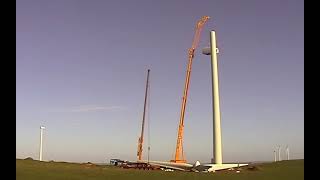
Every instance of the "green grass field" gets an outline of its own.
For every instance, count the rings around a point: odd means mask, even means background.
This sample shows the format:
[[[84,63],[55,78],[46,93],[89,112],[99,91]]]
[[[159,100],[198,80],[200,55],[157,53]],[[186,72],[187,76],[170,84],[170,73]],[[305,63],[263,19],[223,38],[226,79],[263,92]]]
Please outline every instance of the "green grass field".
[[[209,179],[222,180],[296,180],[300,180],[304,179],[304,160],[295,160],[257,165],[258,170],[248,170],[245,168],[239,173],[232,171],[228,171],[212,173],[177,172],[152,171],[129,169],[125,169],[109,166],[90,166],[83,164],[56,162],[42,162],[30,160],[22,160],[16,159],[16,179],[19,180],[126,180],[161,180],[167,179],[178,180],[176,179],[187,180]]]

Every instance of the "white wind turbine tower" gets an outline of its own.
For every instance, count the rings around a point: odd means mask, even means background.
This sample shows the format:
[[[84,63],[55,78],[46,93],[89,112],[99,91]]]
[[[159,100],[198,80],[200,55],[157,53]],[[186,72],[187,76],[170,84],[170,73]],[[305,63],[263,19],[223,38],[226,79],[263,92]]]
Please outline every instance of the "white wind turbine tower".
[[[287,144],[286,149],[286,154],[287,160],[290,160],[289,155],[289,148]]]
[[[43,142],[43,130],[46,128],[44,126],[40,126],[40,144],[39,157],[39,161],[42,161],[42,156]]]
[[[274,151],[274,162],[278,161],[277,160],[277,153],[275,149]]]
[[[278,149],[278,161],[281,161],[281,146],[279,144]]]

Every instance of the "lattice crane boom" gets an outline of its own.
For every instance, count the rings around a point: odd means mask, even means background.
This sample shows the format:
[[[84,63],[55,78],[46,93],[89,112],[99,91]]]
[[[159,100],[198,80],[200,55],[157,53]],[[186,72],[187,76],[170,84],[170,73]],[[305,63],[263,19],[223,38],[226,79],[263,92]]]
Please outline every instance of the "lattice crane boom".
[[[185,163],[186,161],[184,155],[183,146],[183,142],[184,122],[185,110],[186,106],[190,77],[191,73],[192,63],[194,56],[195,51],[198,45],[200,38],[201,31],[204,25],[209,18],[209,16],[203,16],[197,23],[196,25],[195,32],[191,48],[188,51],[188,62],[186,76],[184,90],[183,98],[182,99],[182,103],[181,107],[179,124],[177,137],[177,141],[175,155],[175,159],[170,161],[172,162],[181,163]]]

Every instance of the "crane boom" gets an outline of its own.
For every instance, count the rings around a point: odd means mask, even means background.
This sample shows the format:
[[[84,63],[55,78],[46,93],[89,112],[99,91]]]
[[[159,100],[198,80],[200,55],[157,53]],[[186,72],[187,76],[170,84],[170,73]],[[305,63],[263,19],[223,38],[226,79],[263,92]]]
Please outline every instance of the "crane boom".
[[[186,163],[186,161],[184,157],[183,144],[183,138],[184,122],[184,118],[186,105],[190,79],[192,63],[195,51],[198,45],[200,37],[201,31],[204,25],[209,18],[209,16],[203,16],[197,23],[196,25],[194,39],[193,37],[193,42],[191,47],[188,51],[188,62],[185,81],[184,92],[182,100],[182,104],[181,107],[179,124],[177,137],[177,141],[175,155],[175,159],[170,161],[172,162],[181,163]]]
[[[145,92],[144,105],[143,117],[142,122],[141,135],[138,140],[138,147],[137,154],[138,160],[141,160],[142,158],[142,154],[143,148],[142,150],[143,143],[144,131],[145,115],[146,108],[147,98],[148,89],[149,79],[149,75],[150,69],[148,69],[147,74],[146,88]]]

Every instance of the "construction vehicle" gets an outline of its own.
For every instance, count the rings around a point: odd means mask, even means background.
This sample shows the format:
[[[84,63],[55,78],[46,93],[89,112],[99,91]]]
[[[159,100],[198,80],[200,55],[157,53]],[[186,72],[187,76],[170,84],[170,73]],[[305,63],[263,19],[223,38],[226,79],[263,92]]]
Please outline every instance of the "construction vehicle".
[[[127,161],[125,161],[120,159],[110,159],[110,164],[109,162],[110,165],[119,166],[123,163]]]
[[[186,74],[185,84],[184,89],[184,93],[183,95],[181,108],[180,117],[178,130],[176,147],[175,154],[175,158],[170,162],[181,163],[186,163],[186,160],[184,156],[183,145],[183,138],[184,122],[184,118],[186,105],[190,78],[192,63],[194,56],[194,54],[199,42],[201,31],[204,25],[209,18],[209,16],[204,16],[196,23],[195,33],[192,45],[190,49],[188,51],[188,62]]]
[[[143,144],[144,132],[145,116],[147,100],[148,87],[149,81],[149,77],[150,69],[148,69],[147,74],[146,88],[145,93],[144,104],[144,108],[142,122],[141,134],[138,140],[138,144],[137,157],[138,160],[142,160]]]
[[[134,169],[149,170],[156,170],[160,169],[160,166],[152,165],[148,163],[138,162],[125,162],[121,164],[120,167],[126,169]]]

